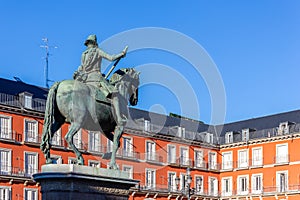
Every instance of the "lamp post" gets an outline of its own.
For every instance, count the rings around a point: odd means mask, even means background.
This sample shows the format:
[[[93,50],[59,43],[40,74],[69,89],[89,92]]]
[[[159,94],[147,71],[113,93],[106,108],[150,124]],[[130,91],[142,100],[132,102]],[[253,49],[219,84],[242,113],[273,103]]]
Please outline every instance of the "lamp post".
[[[192,178],[191,173],[191,169],[188,167],[186,170],[186,179],[182,181],[186,182],[185,183],[185,189],[184,187],[181,191],[182,194],[186,196],[188,200],[192,199],[191,198],[191,195],[195,194],[194,193],[194,188],[191,188]],[[179,188],[180,178],[178,177],[175,178],[175,183],[178,191]]]

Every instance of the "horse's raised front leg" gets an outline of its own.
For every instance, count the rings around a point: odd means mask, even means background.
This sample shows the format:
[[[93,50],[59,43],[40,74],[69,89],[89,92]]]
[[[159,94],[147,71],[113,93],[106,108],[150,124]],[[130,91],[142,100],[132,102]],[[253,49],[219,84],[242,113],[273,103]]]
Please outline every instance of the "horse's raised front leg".
[[[118,169],[118,167],[116,163],[116,154],[118,149],[120,145],[120,139],[123,133],[124,125],[117,125],[115,128],[114,132],[113,147],[111,158],[111,160],[109,164],[109,168],[112,169]]]
[[[71,125],[68,132],[65,137],[66,140],[69,146],[74,152],[76,154],[78,165],[84,165],[84,160],[81,153],[80,152],[76,147],[73,142],[73,138],[75,134],[79,131],[80,127],[80,125],[76,123],[71,123]]]

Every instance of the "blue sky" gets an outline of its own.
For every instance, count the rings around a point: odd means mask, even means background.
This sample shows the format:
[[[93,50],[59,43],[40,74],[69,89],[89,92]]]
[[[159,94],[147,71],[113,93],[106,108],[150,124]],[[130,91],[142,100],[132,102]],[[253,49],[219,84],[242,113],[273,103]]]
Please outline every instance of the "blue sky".
[[[12,1],[1,1],[0,12],[0,56],[0,77],[12,79],[14,75],[31,84],[44,86],[44,50],[39,46],[43,44],[42,37],[48,37],[50,45],[57,45],[58,49],[51,49],[51,56],[49,62],[49,78],[56,81],[70,79],[80,63],[80,55],[85,48],[83,43],[87,36],[92,33],[97,34],[99,42],[108,40],[117,34],[136,29],[148,27],[157,27],[175,31],[192,39],[202,47],[212,60],[217,68],[225,89],[226,99],[224,103],[226,111],[225,121],[230,122],[282,112],[299,109],[300,100],[299,83],[300,67],[300,1],[289,1],[269,0],[259,1],[173,1],[168,0],[162,1],[155,0],[149,1],[100,1],[92,0],[87,2],[79,1]],[[173,112],[210,123],[212,119],[213,106],[213,96],[205,79],[192,65],[189,61],[173,53],[156,49],[145,48],[137,51],[132,51],[119,63],[118,67],[134,67],[144,66],[143,70],[151,72],[141,75],[141,82],[154,80],[155,76],[162,73],[160,66],[180,75],[181,80],[168,73],[164,77],[170,81],[164,86],[155,80],[152,84],[144,84],[140,89],[140,101],[137,108],[165,113]],[[129,42],[129,50],[134,44],[125,38],[119,45],[109,46],[104,43],[101,47],[110,53],[118,53]],[[192,88],[197,104],[189,103],[189,93],[185,87],[186,83]],[[191,54],[196,50],[190,49]],[[180,90],[171,89],[175,87]]]

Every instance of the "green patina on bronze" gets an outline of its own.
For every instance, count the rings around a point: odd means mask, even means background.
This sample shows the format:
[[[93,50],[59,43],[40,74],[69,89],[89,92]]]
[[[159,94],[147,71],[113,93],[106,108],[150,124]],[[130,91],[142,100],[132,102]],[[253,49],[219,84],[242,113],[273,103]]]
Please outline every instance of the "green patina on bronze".
[[[60,82],[56,82],[49,91],[47,100],[46,107],[41,147],[46,159],[46,163],[52,163],[50,156],[51,140],[55,132],[66,122],[70,123],[69,130],[65,137],[66,140],[71,149],[75,152],[79,165],[83,165],[84,161],[80,151],[76,147],[73,142],[74,135],[82,128],[91,131],[100,131],[109,139],[113,142],[113,149],[111,153],[111,159],[109,167],[113,169],[117,169],[115,158],[120,144],[120,140],[128,115],[128,101],[133,106],[137,104],[138,98],[139,73],[132,68],[121,69],[116,71],[109,82],[103,77],[100,71],[101,59],[105,58],[109,60],[114,60],[119,59],[125,56],[127,48],[121,53],[115,56],[111,56],[99,49],[95,35],[90,35],[86,41],[87,50],[83,52],[82,63],[78,70],[74,74],[74,80],[67,80]]]

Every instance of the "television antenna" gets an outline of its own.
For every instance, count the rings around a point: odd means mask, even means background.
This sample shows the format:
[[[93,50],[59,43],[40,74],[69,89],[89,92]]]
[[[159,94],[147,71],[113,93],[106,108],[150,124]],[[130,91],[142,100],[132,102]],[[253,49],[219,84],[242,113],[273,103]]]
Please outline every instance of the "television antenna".
[[[40,47],[45,49],[46,51],[46,55],[45,59],[46,63],[44,69],[45,85],[48,89],[49,87],[49,82],[54,82],[51,80],[49,80],[48,75],[49,59],[50,54],[49,51],[50,48],[59,48],[56,46],[49,46],[48,39],[49,38],[42,38],[42,39],[44,43],[44,45],[40,45]]]

